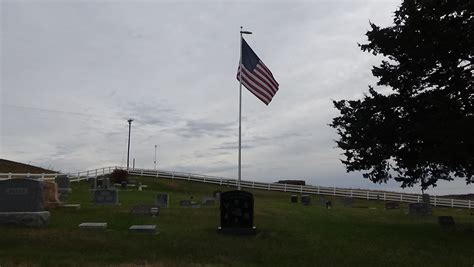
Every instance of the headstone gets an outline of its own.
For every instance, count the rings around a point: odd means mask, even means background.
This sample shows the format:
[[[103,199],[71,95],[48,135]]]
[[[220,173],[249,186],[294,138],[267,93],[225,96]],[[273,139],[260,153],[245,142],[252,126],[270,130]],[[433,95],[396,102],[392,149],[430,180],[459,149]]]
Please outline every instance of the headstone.
[[[191,200],[181,200],[180,202],[180,206],[191,206]]]
[[[155,204],[163,208],[168,208],[169,206],[169,194],[163,193],[158,193],[156,196]]]
[[[118,204],[118,194],[117,190],[113,189],[97,189],[93,191],[93,199],[95,204],[109,205],[113,205]]]
[[[0,181],[0,224],[7,224],[33,226],[45,226],[49,224],[50,218],[50,212],[44,211],[43,192],[43,187],[40,181],[29,179],[9,179]]]
[[[102,179],[102,188],[106,189],[110,188],[110,182],[109,178],[105,177]]]
[[[218,228],[218,232],[222,233],[239,234],[256,234],[256,229],[253,224],[254,208],[254,200],[253,195],[249,192],[237,190],[233,191],[229,191],[221,193],[220,212],[220,222],[221,226]]]
[[[386,210],[400,209],[400,203],[398,202],[392,201],[390,202],[386,202],[385,206]]]
[[[120,186],[122,190],[126,190],[127,188],[127,182],[126,181],[122,181],[120,185]]]
[[[213,197],[218,201],[220,200],[220,196],[222,192],[219,190],[217,190],[213,192]]]
[[[453,217],[451,216],[438,216],[438,222],[440,226],[446,229],[455,227],[455,223]]]
[[[6,180],[0,180],[0,212],[31,212],[44,211],[43,196],[43,188],[40,181],[29,179],[10,179]]]
[[[70,188],[70,180],[67,175],[58,175],[55,179],[55,181],[59,189],[68,188]]]
[[[431,214],[431,210],[427,204],[423,203],[411,203],[408,205],[409,209],[409,214],[412,215],[427,215]]]
[[[429,212],[433,211],[432,210],[431,208],[430,195],[428,194],[422,194],[422,201],[426,206],[427,207]]]
[[[331,201],[327,201],[326,204],[326,209],[331,209],[332,207],[332,202]]]
[[[311,197],[308,195],[302,195],[301,197],[301,201],[304,206],[307,206],[311,204]]]
[[[215,199],[212,197],[206,197],[204,198],[203,199],[202,204],[207,206],[208,205],[214,205],[215,203]]]
[[[291,195],[291,199],[290,197],[291,203],[297,203],[298,201],[298,196],[296,195]]]
[[[159,209],[160,207],[156,205],[150,205],[147,204],[143,205],[137,205],[132,208],[131,213],[133,215],[146,215],[157,216],[159,213]]]
[[[44,206],[46,209],[55,208],[60,206],[64,204],[59,200],[58,189],[57,184],[54,182],[48,181],[44,181],[42,182],[41,182],[43,189],[43,200]]]
[[[354,203],[354,198],[350,197],[345,197],[342,199],[344,207],[352,207],[352,206]]]
[[[152,234],[156,234],[156,225],[133,225],[129,228],[129,232],[131,233],[135,233]]]
[[[67,175],[58,175],[55,179],[55,183],[57,184],[58,190],[58,195],[59,199],[61,202],[65,202],[68,198],[72,191],[72,190],[70,187],[70,180]]]
[[[79,224],[79,228],[83,230],[94,230],[99,231],[106,230],[107,228],[107,223],[98,223],[87,222]]]

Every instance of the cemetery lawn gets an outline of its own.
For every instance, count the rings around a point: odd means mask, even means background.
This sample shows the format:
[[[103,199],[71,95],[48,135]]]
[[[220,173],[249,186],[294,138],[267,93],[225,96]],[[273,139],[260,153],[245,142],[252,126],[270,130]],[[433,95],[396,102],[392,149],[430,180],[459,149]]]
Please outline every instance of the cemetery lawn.
[[[416,217],[406,216],[407,206],[402,204],[402,210],[384,210],[384,202],[356,200],[352,208],[343,206],[341,199],[333,198],[333,209],[327,210],[319,204],[318,196],[312,196],[313,206],[304,206],[290,203],[290,193],[250,190],[255,196],[255,224],[259,232],[254,236],[224,236],[216,233],[216,228],[219,224],[219,205],[198,208],[180,207],[179,200],[192,198],[197,201],[217,190],[227,191],[234,188],[222,186],[155,178],[137,178],[149,187],[143,191],[131,190],[119,191],[119,206],[98,206],[91,203],[88,182],[72,183],[73,192],[67,203],[81,203],[81,210],[71,210],[60,208],[51,211],[51,224],[44,228],[33,228],[10,226],[0,226],[0,266],[20,265],[59,266],[98,266],[111,265],[134,266],[140,265],[157,266],[474,266],[474,217],[468,209],[434,208],[434,216]],[[133,216],[129,213],[134,204],[153,204],[157,191],[170,193],[170,208],[161,210],[158,217]],[[156,224],[160,233],[156,235],[128,234],[128,227],[134,224]],[[98,232],[79,230],[78,225],[83,222],[108,222],[108,231]],[[436,223],[438,215],[452,215],[456,223],[456,229],[444,230]]]

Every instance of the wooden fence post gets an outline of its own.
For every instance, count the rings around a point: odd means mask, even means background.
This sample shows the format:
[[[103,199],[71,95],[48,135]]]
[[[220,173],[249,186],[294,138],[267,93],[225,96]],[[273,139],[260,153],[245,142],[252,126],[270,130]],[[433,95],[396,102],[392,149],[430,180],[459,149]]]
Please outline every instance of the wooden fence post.
[[[333,194],[335,197],[336,193],[336,187],[333,187]]]

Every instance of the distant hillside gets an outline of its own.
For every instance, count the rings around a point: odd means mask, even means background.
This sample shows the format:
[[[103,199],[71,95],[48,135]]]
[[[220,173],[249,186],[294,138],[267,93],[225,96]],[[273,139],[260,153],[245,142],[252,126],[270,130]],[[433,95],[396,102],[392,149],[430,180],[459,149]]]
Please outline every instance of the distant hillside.
[[[57,173],[54,171],[50,170],[30,165],[12,161],[3,159],[0,159],[0,173],[10,173],[8,172],[16,173]]]
[[[474,200],[474,194],[464,194],[460,195],[444,195],[440,197],[449,198],[465,200]]]

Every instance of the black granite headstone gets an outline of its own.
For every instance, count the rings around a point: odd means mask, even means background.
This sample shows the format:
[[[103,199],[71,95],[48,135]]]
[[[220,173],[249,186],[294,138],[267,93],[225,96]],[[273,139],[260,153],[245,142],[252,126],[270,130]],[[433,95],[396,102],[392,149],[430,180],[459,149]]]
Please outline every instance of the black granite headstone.
[[[0,181],[0,212],[33,212],[44,211],[43,194],[43,190],[41,182],[37,180],[27,179],[8,179]]]
[[[256,229],[253,224],[254,212],[254,200],[253,196],[250,192],[235,190],[221,193],[220,204],[220,219],[221,225],[218,229],[219,233],[242,234],[256,234]]]
[[[332,207],[332,202],[331,201],[327,201],[326,204],[326,209],[331,209]]]
[[[438,222],[441,227],[446,228],[451,228],[455,227],[455,222],[452,216],[438,216]]]
[[[298,201],[298,196],[296,195],[291,195],[291,200],[290,198],[291,202],[292,203],[297,203]]]

